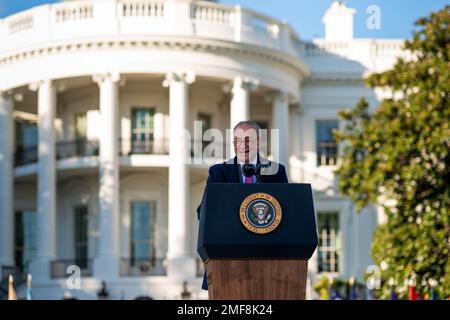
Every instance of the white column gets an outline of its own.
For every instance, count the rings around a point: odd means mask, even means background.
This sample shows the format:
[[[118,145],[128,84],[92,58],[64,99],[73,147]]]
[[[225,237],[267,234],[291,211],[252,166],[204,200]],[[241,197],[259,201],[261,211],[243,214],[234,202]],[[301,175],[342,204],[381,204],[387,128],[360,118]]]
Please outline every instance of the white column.
[[[235,125],[241,121],[245,121],[250,119],[250,92],[256,88],[258,84],[258,81],[254,79],[249,79],[238,76],[233,79],[233,85],[231,90],[232,96],[230,107],[230,136],[229,136],[231,148],[231,153],[234,157],[234,151],[232,137],[233,139],[233,129]]]
[[[193,255],[193,251],[190,247],[190,217],[192,214],[190,211],[190,201],[189,197],[190,193],[189,165],[190,157],[190,135],[187,134],[189,111],[189,105],[188,84],[192,83],[195,79],[194,74],[171,73],[166,76],[163,86],[169,86],[169,135],[170,139],[169,154],[169,199],[168,236],[169,240],[167,258],[167,273],[170,278],[182,278],[186,279],[195,277],[196,271],[196,261]]]
[[[14,266],[14,218],[13,199],[14,185],[13,166],[14,144],[14,122],[12,114],[14,108],[12,95],[8,93],[0,92],[0,179],[1,183],[0,192],[0,277],[1,275],[2,267],[10,267]]]
[[[93,76],[93,80],[99,85],[100,91],[100,125],[99,184],[99,220],[100,224],[99,245],[99,250],[96,258],[94,262],[94,276],[102,280],[115,279],[119,276],[119,183],[119,166],[118,145],[120,128],[119,121],[119,107],[118,82],[120,78],[120,74],[101,74]]]
[[[30,89],[38,91],[38,184],[37,201],[38,205],[37,214],[37,248],[36,259],[32,262],[31,267],[33,279],[40,280],[45,280],[50,278],[50,262],[56,258],[55,235],[56,237],[56,182],[55,139],[56,133],[54,124],[56,109],[56,92],[54,84],[51,80],[44,80],[30,85]]]
[[[271,140],[273,150],[274,144],[278,144],[278,160],[275,153],[273,154],[274,160],[279,162],[287,167],[288,170],[289,164],[289,143],[290,145],[289,136],[289,98],[287,93],[282,92],[275,95],[273,101],[273,122],[272,129],[277,129],[279,134],[278,135],[278,141]]]
[[[250,87],[248,83],[241,77],[235,77],[233,82],[232,93],[232,98],[230,108],[230,129],[233,129],[236,124],[241,121],[249,120],[250,116]]]

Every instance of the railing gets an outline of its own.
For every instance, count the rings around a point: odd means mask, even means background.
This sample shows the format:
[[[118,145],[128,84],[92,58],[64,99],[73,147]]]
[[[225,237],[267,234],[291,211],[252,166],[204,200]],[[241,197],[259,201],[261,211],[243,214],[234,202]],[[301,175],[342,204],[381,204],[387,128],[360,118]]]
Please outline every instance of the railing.
[[[146,155],[150,154],[169,155],[169,139],[143,140],[137,140],[120,138],[119,141],[119,155],[125,156],[134,155]],[[56,143],[56,159],[60,160],[75,157],[79,157],[98,156],[100,147],[98,140],[77,139],[68,141],[60,141]],[[213,141],[191,140],[190,156],[194,158],[210,159],[215,158],[221,161],[226,160],[233,152],[232,147],[225,142],[221,141]],[[38,145],[31,146],[16,146],[14,163],[15,167],[38,162]],[[267,157],[271,151],[263,141],[260,145],[260,153]]]
[[[406,51],[404,49],[404,41],[400,41],[379,40],[373,43],[374,49],[374,54],[378,57],[389,57],[396,56],[407,55]]]
[[[251,10],[203,1],[126,0],[115,0],[95,1],[82,0],[39,6],[5,18],[2,22],[7,28],[0,29],[0,40],[2,51],[8,51],[33,45],[42,44],[56,40],[70,40],[103,36],[110,36],[116,34],[121,36],[164,35],[178,35],[241,42],[280,50],[293,55],[297,54],[293,49],[293,43],[299,39],[289,26],[282,22]]]
[[[27,146],[20,145],[16,146],[14,162],[15,167],[16,166],[20,166],[28,164],[35,163],[38,161],[38,147],[37,145]]]
[[[121,137],[120,142],[119,150],[121,155],[144,154],[169,154],[169,139],[142,140],[138,140],[122,138]]]
[[[227,147],[231,148],[226,142],[220,141],[213,141],[195,140],[191,140],[191,156],[195,158],[201,157],[204,158],[221,158],[225,159],[227,155]],[[230,152],[231,154],[231,149]]]
[[[77,140],[65,141],[60,141],[56,143],[56,159],[63,159],[75,157],[95,156],[99,154],[99,143],[97,140],[75,139]]]
[[[333,166],[337,164],[337,144],[334,142],[322,142],[318,144],[317,151],[317,166]]]
[[[56,143],[56,159],[64,159],[74,157],[94,156],[99,154],[99,144],[97,140],[90,141],[85,139],[76,139],[78,140],[66,141],[60,141]],[[38,161],[38,145],[26,146],[19,145],[16,146],[14,162],[15,166],[20,166],[28,164],[35,163]]]
[[[233,148],[229,142],[225,141],[217,141],[191,140],[191,157],[195,159],[214,159],[221,162],[227,160],[232,156],[234,152]],[[270,141],[266,141],[260,137],[259,154],[265,157],[272,156],[272,151],[270,148]]]
[[[120,261],[120,276],[163,276],[167,275],[167,271],[164,263],[165,259],[163,258],[144,259],[132,258],[122,258]]]
[[[282,22],[254,11],[205,1],[175,1],[171,2],[160,0],[115,0],[95,1],[81,0],[36,7],[7,17],[1,21],[5,28],[0,28],[0,50],[5,52],[55,40],[71,40],[83,38],[94,38],[100,36],[110,36],[116,34],[121,36],[150,35],[179,35],[247,43],[278,50],[298,56],[298,37],[290,27]],[[403,48],[403,41],[393,40],[377,40],[357,39],[347,42],[332,42],[317,38],[314,42],[302,43],[300,50],[307,57],[316,57],[337,55],[351,59],[362,55],[365,59],[378,57],[382,60],[391,57],[410,56]],[[33,54],[21,54],[21,58],[33,57]],[[17,61],[13,59],[6,61]]]
[[[24,14],[26,15],[20,15],[10,20],[8,24],[8,29],[11,34],[29,29],[33,28],[33,24],[34,20],[33,15],[29,14]]]
[[[81,2],[77,3],[64,4],[66,6],[61,6],[56,8],[55,16],[56,22],[62,22],[80,20],[89,19],[93,18],[93,6],[91,2]]]
[[[50,264],[50,270],[51,278],[64,278],[72,274],[74,270],[67,269],[72,266],[80,268],[81,276],[88,277],[92,276],[92,259],[88,259],[82,258],[84,259],[71,259],[51,261]]]
[[[318,42],[314,43],[305,43],[306,56],[310,57],[325,56],[332,54],[342,55],[345,56],[349,51],[349,42],[335,42],[325,43]]]
[[[164,15],[164,2],[160,1],[146,1],[124,0],[120,0],[119,3],[119,13],[121,17],[141,17],[158,18],[162,18]]]
[[[276,20],[270,18],[264,15],[255,12],[251,12],[249,16],[249,25],[254,28],[261,30],[259,31],[267,32],[274,38],[278,38],[280,29],[280,23]]]
[[[228,24],[232,24],[234,17],[234,12],[231,8],[225,7],[220,7],[215,4],[203,2],[203,3],[194,4],[194,18],[199,21],[206,21],[215,23]]]
[[[357,56],[362,55],[369,56],[373,58],[382,58],[391,57],[408,56],[408,53],[404,51],[404,41],[398,40],[377,40],[355,39],[351,41],[330,42],[323,39],[316,39],[311,42],[306,42],[301,44],[305,57],[328,57],[331,55],[336,55],[351,59]]]

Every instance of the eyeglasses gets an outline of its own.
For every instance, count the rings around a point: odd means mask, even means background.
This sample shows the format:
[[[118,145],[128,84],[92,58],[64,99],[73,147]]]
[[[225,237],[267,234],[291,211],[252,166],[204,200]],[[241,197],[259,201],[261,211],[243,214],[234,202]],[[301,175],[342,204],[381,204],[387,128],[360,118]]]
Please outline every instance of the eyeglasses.
[[[252,139],[248,138],[243,139],[239,138],[235,138],[234,140],[234,144],[240,145],[244,143],[251,144],[255,143],[258,139],[256,138]]]

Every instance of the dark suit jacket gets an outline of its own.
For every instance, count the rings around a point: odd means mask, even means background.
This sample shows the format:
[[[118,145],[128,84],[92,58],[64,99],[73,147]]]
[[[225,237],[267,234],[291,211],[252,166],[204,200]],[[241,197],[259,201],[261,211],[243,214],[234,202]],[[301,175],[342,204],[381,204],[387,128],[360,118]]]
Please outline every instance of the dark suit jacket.
[[[237,161],[237,157],[234,157],[233,162],[229,161],[211,166],[209,169],[209,175],[206,184],[213,183],[243,183],[242,178],[241,167]],[[289,183],[284,165],[262,158],[258,154],[257,163],[269,164],[270,166],[261,170],[261,174],[259,179],[259,183]],[[202,289],[207,290],[206,273],[203,279]],[[198,220],[200,217],[200,213],[201,203],[197,209]]]

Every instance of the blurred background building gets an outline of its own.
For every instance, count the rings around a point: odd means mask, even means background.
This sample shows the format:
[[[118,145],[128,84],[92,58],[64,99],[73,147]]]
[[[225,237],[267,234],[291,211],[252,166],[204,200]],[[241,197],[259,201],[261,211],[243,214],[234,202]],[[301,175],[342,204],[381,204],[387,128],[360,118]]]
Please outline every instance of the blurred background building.
[[[337,112],[344,107],[352,107],[362,95],[375,107],[383,94],[366,88],[362,80],[366,74],[388,69],[402,53],[402,40],[356,39],[353,35],[354,10],[335,0],[324,14],[325,38],[303,42],[289,24],[244,8],[229,6],[212,1],[176,0],[83,0],[38,6],[0,20],[0,263],[3,280],[9,274],[33,274],[33,298],[60,299],[68,289],[67,279],[78,274],[66,272],[70,265],[80,266],[81,289],[71,290],[71,296],[83,299],[95,299],[102,282],[112,300],[148,296],[157,299],[206,298],[208,294],[200,289],[204,267],[196,252],[198,224],[195,210],[201,200],[209,165],[195,160],[189,165],[183,161],[205,147],[205,142],[194,141],[191,148],[181,139],[184,127],[193,133],[195,120],[202,121],[202,129],[217,128],[224,131],[243,119],[256,120],[263,128],[280,130],[279,160],[287,166],[291,182],[305,182],[313,185],[319,240],[319,246],[309,264],[308,296],[314,298],[312,287],[320,275],[361,278],[370,263],[370,247],[373,230],[383,217],[376,208],[371,206],[356,216],[352,203],[338,194],[333,171],[339,163],[339,149],[332,137],[332,130],[339,127]],[[16,280],[18,295],[23,286]]]

